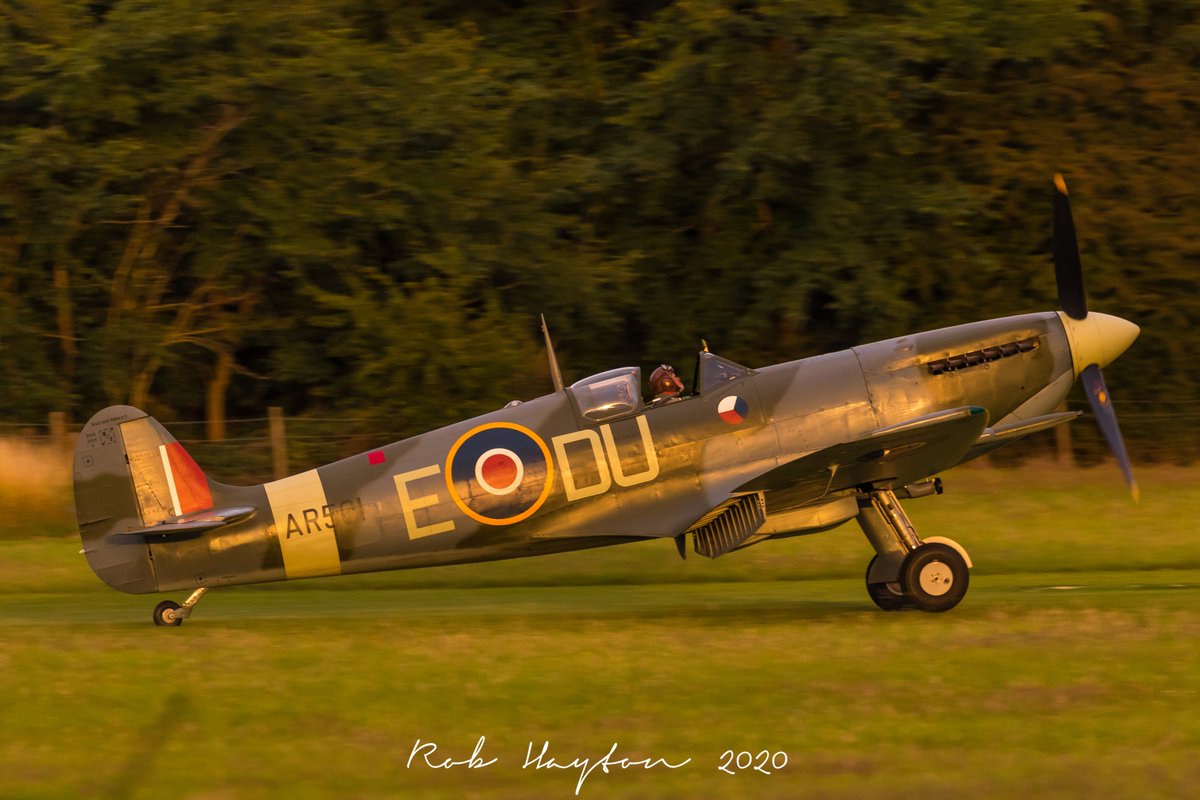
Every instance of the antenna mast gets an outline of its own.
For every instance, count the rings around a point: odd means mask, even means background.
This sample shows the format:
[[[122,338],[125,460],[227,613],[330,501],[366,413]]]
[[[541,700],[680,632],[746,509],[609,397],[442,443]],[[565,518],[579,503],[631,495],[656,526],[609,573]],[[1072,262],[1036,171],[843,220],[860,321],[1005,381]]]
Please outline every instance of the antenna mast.
[[[547,356],[549,364],[550,374],[556,393],[564,391],[564,386],[562,376],[557,359],[550,337],[544,314],[540,314],[541,328],[544,335]]]

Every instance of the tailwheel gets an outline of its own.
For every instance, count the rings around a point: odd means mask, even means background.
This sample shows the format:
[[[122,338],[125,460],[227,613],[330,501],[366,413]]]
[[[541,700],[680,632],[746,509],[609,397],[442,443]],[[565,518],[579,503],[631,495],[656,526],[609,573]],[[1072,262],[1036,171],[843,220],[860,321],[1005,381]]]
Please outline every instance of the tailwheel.
[[[956,549],[946,544],[934,542],[926,542],[910,552],[901,569],[900,582],[904,595],[919,609],[931,612],[942,612],[950,610],[959,604],[967,592],[969,581],[969,569],[966,561]]]
[[[879,556],[874,556],[868,566],[866,587],[868,594],[877,607],[885,611],[892,611],[915,608],[915,604],[904,595],[901,585],[897,582],[884,582],[874,583],[870,582],[870,574]]]
[[[155,608],[153,614],[153,621],[156,626],[180,626],[185,618],[189,617],[196,604],[208,591],[208,587],[199,587],[181,605],[169,600],[159,603]]]
[[[179,604],[173,601],[168,600],[160,603],[156,606],[153,612],[153,621],[156,626],[181,626],[184,616],[178,613],[181,608]]]

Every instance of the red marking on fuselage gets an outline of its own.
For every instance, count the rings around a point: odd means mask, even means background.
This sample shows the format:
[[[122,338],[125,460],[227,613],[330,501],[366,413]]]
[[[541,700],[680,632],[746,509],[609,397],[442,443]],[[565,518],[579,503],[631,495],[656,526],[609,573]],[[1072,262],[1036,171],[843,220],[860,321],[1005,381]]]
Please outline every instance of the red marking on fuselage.
[[[491,488],[496,490],[505,489],[511,486],[517,478],[518,468],[512,457],[505,454],[498,453],[492,455],[485,460],[481,467],[481,476]]]

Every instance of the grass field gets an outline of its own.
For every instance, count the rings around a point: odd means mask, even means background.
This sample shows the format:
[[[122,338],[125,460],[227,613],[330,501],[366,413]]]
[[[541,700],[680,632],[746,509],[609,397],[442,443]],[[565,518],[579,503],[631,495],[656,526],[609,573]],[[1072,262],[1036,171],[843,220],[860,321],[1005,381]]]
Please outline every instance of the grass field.
[[[680,563],[670,543],[649,543],[531,560],[215,591],[181,629],[156,629],[148,623],[155,596],[130,597],[110,591],[90,574],[70,537],[0,534],[0,798],[572,797],[582,770],[522,768],[530,746],[561,763],[602,757],[617,743],[612,760],[659,758],[680,766],[590,772],[580,797],[947,797],[1193,797],[1200,781],[1200,543],[1192,519],[1200,505],[1200,472],[1165,468],[1141,470],[1143,503],[1134,507],[1108,470],[1062,473],[1042,468],[1023,471],[962,470],[947,477],[948,495],[907,505],[923,533],[955,536],[976,559],[971,591],[961,607],[946,615],[873,612],[860,579],[870,552],[857,527],[761,546],[711,562],[694,556]],[[433,759],[467,760],[482,735],[484,768],[431,769],[419,756],[406,766],[417,739],[440,745]],[[719,771],[725,750],[787,754],[783,769]]]

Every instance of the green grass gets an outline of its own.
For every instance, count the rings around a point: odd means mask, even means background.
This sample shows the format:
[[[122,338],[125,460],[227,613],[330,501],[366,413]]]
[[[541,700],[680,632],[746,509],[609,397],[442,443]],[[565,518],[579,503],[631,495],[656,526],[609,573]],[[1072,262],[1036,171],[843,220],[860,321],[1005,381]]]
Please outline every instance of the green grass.
[[[5,598],[1,611],[0,716],[7,722],[0,750],[0,795],[7,797],[569,797],[575,777],[521,770],[525,747],[548,739],[563,757],[601,756],[615,740],[625,755],[694,759],[684,770],[592,775],[582,796],[827,797],[991,796],[1183,796],[1200,776],[1199,653],[1200,570],[979,578],[964,606],[948,616],[869,612],[855,580],[723,584],[285,592],[252,589],[216,595],[179,631],[150,628],[146,600],[90,591]],[[462,760],[481,734],[499,764],[478,772],[404,768],[416,738],[436,742]],[[784,750],[790,766],[772,776],[715,772],[724,749]],[[1053,590],[1064,579],[1087,588]]]
[[[0,540],[0,798],[572,797],[579,772],[521,769],[527,746],[548,740],[557,758],[600,757],[617,741],[619,756],[693,760],[680,770],[593,772],[581,797],[1023,797],[1189,797],[1200,780],[1200,541],[1191,524],[1200,499],[1195,472],[1144,470],[1142,505],[1133,506],[1109,472],[963,470],[950,478],[948,495],[908,504],[923,533],[951,535],[969,547],[977,565],[967,600],[949,615],[871,611],[860,578],[870,551],[856,527],[753,548],[712,562],[692,556],[682,564],[666,542],[518,561],[214,591],[181,629],[155,629],[148,623],[155,596],[130,597],[106,589],[90,574],[70,537]],[[447,756],[465,760],[482,734],[494,766],[477,770],[404,766],[416,739],[438,742]],[[789,765],[773,775],[717,772],[724,749],[787,752]]]

